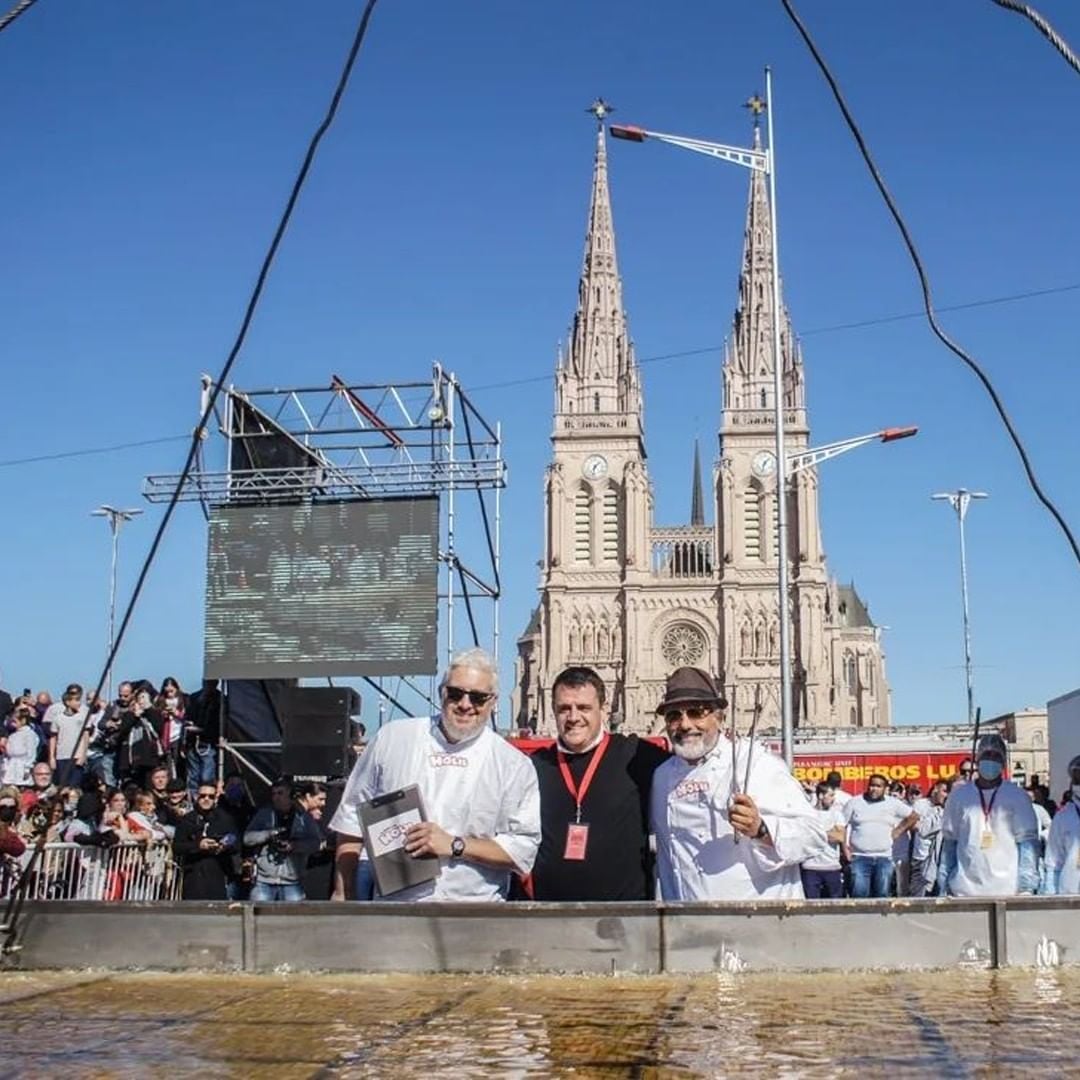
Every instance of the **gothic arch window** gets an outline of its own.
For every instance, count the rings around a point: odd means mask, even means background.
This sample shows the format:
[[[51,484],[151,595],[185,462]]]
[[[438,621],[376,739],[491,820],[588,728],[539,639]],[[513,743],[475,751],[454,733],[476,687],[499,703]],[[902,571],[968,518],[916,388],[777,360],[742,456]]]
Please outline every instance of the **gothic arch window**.
[[[762,409],[767,408],[767,392],[765,388],[762,388],[760,392],[760,406]]]
[[[844,679],[846,688],[849,693],[855,693],[856,689],[856,661],[854,655],[849,652],[845,652],[844,657]]]
[[[668,627],[664,632],[661,639],[661,652],[666,662],[673,667],[696,666],[704,659],[707,649],[707,642],[701,630],[691,623],[677,622]]]
[[[866,666],[866,686],[868,693],[873,694],[875,685],[874,666],[872,658],[869,658]]]
[[[763,657],[765,653],[764,635],[763,626],[760,621],[756,621],[754,626],[753,645],[753,655],[756,657]]]
[[[1040,730],[1035,730],[1032,734],[1032,745],[1040,747],[1044,745],[1044,733]]]
[[[601,538],[602,556],[605,561],[619,561],[620,551],[619,489],[614,485],[609,485],[604,490],[602,500],[602,533]]]
[[[763,554],[761,539],[761,491],[757,484],[752,480],[745,490],[743,499],[744,515],[744,543],[745,551],[747,559],[761,559]]]
[[[590,492],[585,488],[579,488],[575,495],[573,524],[574,530],[574,541],[573,548],[575,562],[591,562],[591,537],[592,533],[591,510],[591,499]]]

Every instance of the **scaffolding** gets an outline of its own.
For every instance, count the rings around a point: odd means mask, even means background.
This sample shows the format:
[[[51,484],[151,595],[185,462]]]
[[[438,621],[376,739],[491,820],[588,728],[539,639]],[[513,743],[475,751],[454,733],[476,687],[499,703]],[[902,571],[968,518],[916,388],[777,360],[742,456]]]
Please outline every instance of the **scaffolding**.
[[[435,362],[429,381],[350,384],[333,374],[325,387],[242,389],[223,387],[194,468],[181,485],[181,474],[150,475],[144,480],[143,495],[152,503],[168,502],[177,492],[178,501],[199,502],[208,517],[210,507],[428,496],[439,500],[439,625],[446,659],[466,644],[487,648],[498,661],[499,639],[501,493],[507,478],[500,423],[490,424],[477,410],[454,374]],[[380,721],[412,710],[400,700],[407,689],[434,708],[434,682],[425,690],[419,682],[400,676],[361,679],[380,694]],[[201,402],[204,409],[214,387],[211,377],[201,377]],[[219,469],[208,467],[208,461],[221,461]]]

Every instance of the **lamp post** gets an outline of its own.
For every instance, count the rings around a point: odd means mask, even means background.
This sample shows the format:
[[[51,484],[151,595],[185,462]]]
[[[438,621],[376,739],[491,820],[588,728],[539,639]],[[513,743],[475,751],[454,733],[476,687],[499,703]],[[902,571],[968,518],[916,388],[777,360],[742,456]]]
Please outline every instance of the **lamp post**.
[[[968,593],[965,530],[965,518],[971,500],[988,498],[987,493],[960,488],[953,492],[935,493],[930,497],[934,500],[947,501],[957,514],[959,530],[962,609],[965,673],[968,720],[969,725],[974,726],[975,720]]]
[[[111,534],[111,560],[109,606],[107,660],[108,665],[105,678],[106,698],[111,699],[112,656],[115,632],[115,609],[119,536],[120,530],[125,523],[144,512],[140,509],[117,509],[104,503],[97,509],[91,512],[93,516],[108,518]]]

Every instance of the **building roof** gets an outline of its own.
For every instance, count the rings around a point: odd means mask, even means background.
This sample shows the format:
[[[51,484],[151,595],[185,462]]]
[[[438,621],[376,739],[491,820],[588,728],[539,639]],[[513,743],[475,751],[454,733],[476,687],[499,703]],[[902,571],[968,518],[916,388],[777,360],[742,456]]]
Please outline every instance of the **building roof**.
[[[876,624],[872,622],[867,608],[857,593],[854,583],[837,586],[837,621],[842,625],[848,627],[872,627]]]

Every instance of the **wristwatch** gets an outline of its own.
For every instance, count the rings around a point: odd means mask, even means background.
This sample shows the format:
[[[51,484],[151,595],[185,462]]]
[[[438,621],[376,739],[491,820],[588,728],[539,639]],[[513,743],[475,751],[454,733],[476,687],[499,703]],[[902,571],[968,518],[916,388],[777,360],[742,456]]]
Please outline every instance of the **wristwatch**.
[[[762,818],[762,820],[758,830],[754,836],[754,840],[763,840],[769,836],[769,832],[766,824]]]
[[[451,859],[461,859],[465,853],[466,843],[464,838],[457,836],[452,838],[450,849]]]

